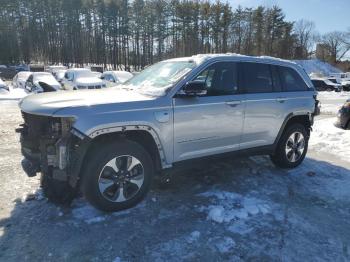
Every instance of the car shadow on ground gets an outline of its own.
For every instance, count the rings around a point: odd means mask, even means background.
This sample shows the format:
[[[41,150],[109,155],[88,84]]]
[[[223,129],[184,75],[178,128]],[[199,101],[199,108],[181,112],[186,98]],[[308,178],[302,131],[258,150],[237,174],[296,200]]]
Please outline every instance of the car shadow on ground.
[[[265,155],[247,158],[235,159],[224,159],[179,172],[165,187],[154,186],[144,201],[134,208],[116,213],[107,214],[94,209],[81,198],[74,201],[71,207],[61,207],[52,204],[42,197],[41,190],[37,191],[34,196],[26,200],[16,199],[14,207],[8,216],[0,221],[0,261],[119,261],[191,261],[245,261],[249,260],[264,261],[294,261],[303,260],[342,261],[350,259],[350,209],[349,202],[350,170],[330,163],[307,158],[301,166],[292,170],[276,169]]]

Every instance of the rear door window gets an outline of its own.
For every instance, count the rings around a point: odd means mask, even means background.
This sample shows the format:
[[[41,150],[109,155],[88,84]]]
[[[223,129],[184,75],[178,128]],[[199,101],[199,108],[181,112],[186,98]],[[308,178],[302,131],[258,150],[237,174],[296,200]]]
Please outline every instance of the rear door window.
[[[282,86],[281,81],[279,76],[278,67],[274,65],[271,65],[271,69],[273,82],[274,91],[277,92],[282,92]]]
[[[284,91],[290,92],[293,91],[307,91],[308,87],[304,81],[298,73],[293,69],[288,67],[278,66],[279,72],[280,77],[282,85]]]
[[[268,93],[273,92],[273,82],[270,67],[268,64],[256,63],[249,62],[245,62],[240,64],[241,65],[244,80],[242,84],[244,89],[246,93]]]

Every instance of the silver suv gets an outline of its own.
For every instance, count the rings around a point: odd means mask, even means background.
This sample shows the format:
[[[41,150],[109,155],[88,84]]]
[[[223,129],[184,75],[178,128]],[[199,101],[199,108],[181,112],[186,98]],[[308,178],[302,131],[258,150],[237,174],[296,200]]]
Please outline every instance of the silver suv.
[[[116,211],[134,206],[145,197],[155,174],[162,176],[162,171],[194,159],[233,153],[268,154],[276,165],[283,168],[292,168],[298,166],[306,155],[310,133],[316,106],[316,93],[309,78],[302,68],[292,62],[266,57],[252,57],[227,54],[225,55],[200,55],[163,61],[149,67],[120,86],[102,90],[86,90],[49,93],[30,96],[19,102],[25,123],[18,130],[21,134],[22,151],[24,158],[22,165],[27,174],[31,176],[41,173],[43,191],[50,200],[60,203],[70,202],[80,189],[89,202],[99,209],[107,211]]]

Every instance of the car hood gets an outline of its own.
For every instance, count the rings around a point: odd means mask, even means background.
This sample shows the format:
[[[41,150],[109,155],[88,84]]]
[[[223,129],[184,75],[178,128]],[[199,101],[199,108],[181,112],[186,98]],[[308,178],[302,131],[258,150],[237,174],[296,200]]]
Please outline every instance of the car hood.
[[[81,85],[90,85],[103,84],[104,82],[100,79],[96,77],[80,77],[82,78],[77,78],[76,80],[76,84]]]
[[[61,91],[44,93],[27,96],[18,103],[22,111],[33,114],[44,115],[54,115],[58,111],[65,108],[84,107],[91,107],[95,105],[99,105],[119,103],[124,103],[141,101],[154,100],[154,97],[143,95],[135,91],[118,88],[110,88],[106,89],[81,90],[71,91]]]

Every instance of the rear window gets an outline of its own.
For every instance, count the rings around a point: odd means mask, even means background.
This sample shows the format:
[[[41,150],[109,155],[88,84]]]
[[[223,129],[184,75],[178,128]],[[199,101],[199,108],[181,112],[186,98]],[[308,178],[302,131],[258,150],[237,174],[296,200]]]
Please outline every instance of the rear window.
[[[294,69],[287,67],[278,66],[279,73],[283,90],[288,92],[293,91],[304,91],[308,90],[308,87],[301,77]]]
[[[266,93],[273,92],[273,84],[270,67],[268,64],[253,63],[249,63],[247,62],[245,63],[241,63],[241,65],[243,72],[244,77],[243,86],[246,93]]]

